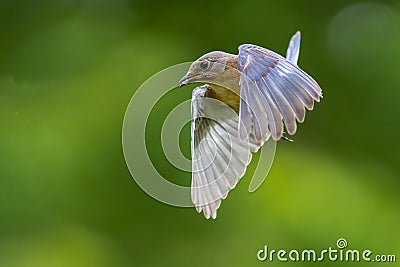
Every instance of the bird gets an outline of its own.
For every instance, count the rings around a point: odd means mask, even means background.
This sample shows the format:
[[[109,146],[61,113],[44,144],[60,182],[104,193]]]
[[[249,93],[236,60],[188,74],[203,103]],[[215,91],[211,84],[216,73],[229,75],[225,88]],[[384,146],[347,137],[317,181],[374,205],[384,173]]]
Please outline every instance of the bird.
[[[322,98],[322,90],[317,82],[308,74],[297,65],[299,55],[301,34],[298,30],[290,40],[285,58],[274,51],[252,44],[243,44],[238,47],[238,55],[228,53],[221,51],[213,51],[205,54],[192,63],[187,72],[178,83],[180,87],[193,83],[206,83],[193,89],[191,103],[191,145],[192,167],[191,198],[198,213],[203,212],[205,219],[216,218],[221,202],[236,185],[243,176],[252,157],[252,153],[257,151],[265,142],[271,138],[275,141],[282,139],[289,140],[282,134],[294,135],[297,129],[297,122],[302,123],[305,118],[305,110],[312,110],[315,102],[319,102]]]

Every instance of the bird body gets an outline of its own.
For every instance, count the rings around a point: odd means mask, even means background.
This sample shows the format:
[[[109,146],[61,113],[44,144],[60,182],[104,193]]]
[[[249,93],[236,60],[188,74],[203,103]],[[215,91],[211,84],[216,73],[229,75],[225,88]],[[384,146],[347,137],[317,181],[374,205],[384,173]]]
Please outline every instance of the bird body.
[[[240,98],[239,93],[240,95],[240,89],[238,85],[237,88],[232,88],[232,90],[228,89],[227,88],[220,85],[213,84],[208,88],[209,92],[207,97],[210,97],[218,100],[221,101],[230,106],[236,110],[239,110]]]
[[[244,174],[251,159],[251,152],[257,151],[270,137],[277,141],[283,137],[284,129],[290,134],[294,134],[297,129],[297,122],[303,122],[305,117],[305,109],[313,109],[315,101],[319,102],[322,97],[322,90],[312,77],[297,66],[300,43],[300,35],[298,31],[290,41],[286,58],[270,50],[254,45],[247,44],[239,46],[239,54],[235,55],[219,51],[213,51],[202,56],[191,65],[187,73],[179,82],[180,86],[195,82],[203,82],[207,84],[194,89],[192,96],[192,200],[198,212],[203,211],[206,218],[216,218],[216,212],[221,202]]]

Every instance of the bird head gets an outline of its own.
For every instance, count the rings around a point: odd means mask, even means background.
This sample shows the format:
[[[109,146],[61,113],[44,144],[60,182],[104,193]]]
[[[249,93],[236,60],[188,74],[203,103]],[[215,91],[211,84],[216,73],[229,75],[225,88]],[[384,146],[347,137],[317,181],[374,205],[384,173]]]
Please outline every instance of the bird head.
[[[184,77],[179,81],[179,86],[181,87],[187,84],[197,82],[201,82],[219,85],[226,87],[229,87],[233,79],[239,77],[239,74],[237,70],[237,56],[235,55],[219,51],[214,51],[204,55],[192,63],[188,71]],[[238,79],[237,84],[238,86]]]

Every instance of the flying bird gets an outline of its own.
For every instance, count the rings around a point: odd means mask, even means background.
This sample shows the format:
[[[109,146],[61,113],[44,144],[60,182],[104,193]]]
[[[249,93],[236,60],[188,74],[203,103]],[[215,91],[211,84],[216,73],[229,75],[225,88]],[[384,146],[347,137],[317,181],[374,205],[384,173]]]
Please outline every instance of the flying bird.
[[[297,122],[302,123],[305,117],[305,109],[312,110],[314,105],[314,101],[319,102],[322,97],[322,90],[315,80],[308,74],[297,66],[300,46],[300,32],[296,32],[290,41],[287,51],[286,58],[270,50],[251,44],[240,45],[238,55],[231,54],[220,51],[215,51],[205,54],[192,63],[187,73],[179,82],[180,87],[190,83],[201,82],[207,84],[194,88],[192,95],[192,119],[191,132],[192,174],[191,197],[197,211],[202,212],[206,218],[216,218],[221,202],[234,187],[244,174],[252,156],[251,152],[256,152],[270,137],[275,141],[286,138],[282,134],[286,133],[293,135],[297,129]]]

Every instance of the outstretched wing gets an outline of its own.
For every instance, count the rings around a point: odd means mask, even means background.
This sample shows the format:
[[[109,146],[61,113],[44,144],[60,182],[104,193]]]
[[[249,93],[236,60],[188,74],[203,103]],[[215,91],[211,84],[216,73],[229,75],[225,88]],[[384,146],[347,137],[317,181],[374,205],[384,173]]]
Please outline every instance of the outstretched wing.
[[[212,89],[208,84],[197,88],[193,91],[192,104],[192,125],[191,129],[192,139],[192,179],[191,196],[198,212],[203,212],[206,218],[215,218],[222,199],[226,198],[229,191],[234,188],[239,180],[244,174],[251,159],[251,155],[248,142],[249,141],[240,139],[238,135],[238,115],[230,107],[215,99],[207,97],[207,93]]]
[[[239,132],[241,138],[246,138],[247,132],[254,136],[255,140],[261,143],[267,139],[270,133],[274,140],[279,140],[282,136],[284,129],[284,125],[289,134],[295,134],[297,127],[296,120],[303,123],[305,115],[305,108],[312,110],[315,101],[319,102],[322,97],[322,90],[314,79],[294,64],[297,58],[298,52],[296,52],[296,36],[295,34],[293,45],[290,45],[289,61],[273,51],[254,45],[246,44],[239,46],[238,69],[241,73],[240,84],[240,111]]]

